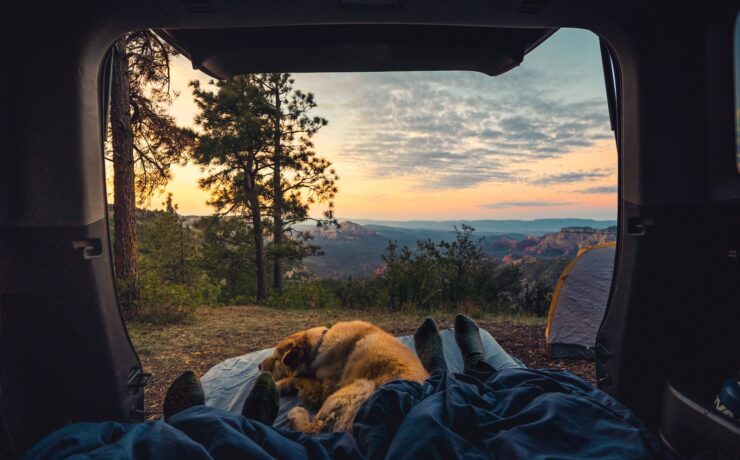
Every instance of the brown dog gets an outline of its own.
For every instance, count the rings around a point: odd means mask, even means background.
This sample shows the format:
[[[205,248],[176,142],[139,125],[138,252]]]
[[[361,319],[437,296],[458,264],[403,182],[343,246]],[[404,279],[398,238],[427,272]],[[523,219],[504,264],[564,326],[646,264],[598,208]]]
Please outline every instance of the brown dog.
[[[330,431],[351,431],[354,418],[360,407],[378,387],[392,380],[400,379],[423,382],[429,375],[415,354],[398,340],[375,325],[362,321],[337,322],[332,328],[319,327],[296,333],[282,340],[276,348],[274,353],[260,364],[261,370],[271,372],[281,393],[288,391],[296,392],[303,405],[319,410],[312,421],[305,407],[295,407],[287,415],[293,429],[307,433],[314,433]]]

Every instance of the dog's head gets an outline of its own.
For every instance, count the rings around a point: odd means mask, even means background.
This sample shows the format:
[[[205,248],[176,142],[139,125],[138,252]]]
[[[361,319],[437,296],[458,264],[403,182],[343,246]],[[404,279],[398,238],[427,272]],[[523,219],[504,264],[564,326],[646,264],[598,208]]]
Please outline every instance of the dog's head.
[[[284,378],[305,375],[309,372],[310,366],[314,358],[321,341],[328,330],[326,327],[318,327],[295,333],[280,341],[272,355],[263,360],[259,366],[260,370],[270,372],[275,380],[279,380]]]

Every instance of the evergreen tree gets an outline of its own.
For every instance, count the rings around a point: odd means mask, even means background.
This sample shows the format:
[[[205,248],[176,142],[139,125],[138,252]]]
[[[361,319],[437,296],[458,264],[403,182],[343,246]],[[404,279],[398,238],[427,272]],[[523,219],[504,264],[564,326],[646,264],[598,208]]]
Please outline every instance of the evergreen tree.
[[[152,274],[162,282],[187,284],[193,281],[194,263],[199,246],[194,237],[192,229],[186,227],[181,216],[177,212],[177,206],[173,201],[171,192],[163,204],[165,209],[161,211],[147,211],[140,213],[137,231],[139,239],[139,262],[142,276],[146,273]]]
[[[317,106],[313,94],[294,89],[294,79],[287,73],[254,74],[253,80],[261,89],[269,105],[269,119],[271,130],[271,160],[272,176],[271,180],[272,202],[271,209],[273,242],[270,251],[273,258],[273,274],[274,290],[281,291],[283,283],[283,259],[300,259],[314,252],[317,247],[305,244],[309,237],[308,233],[295,231],[292,225],[312,219],[319,225],[338,224],[333,216],[333,200],[338,190],[336,184],[338,177],[330,162],[316,153],[312,139],[319,129],[327,124],[327,119],[309,114]],[[316,203],[327,203],[327,209],[322,218],[316,219],[309,217],[309,206]],[[286,234],[293,237],[285,239]]]
[[[471,294],[478,289],[473,280],[473,273],[480,270],[483,263],[488,260],[483,250],[481,239],[474,239],[472,235],[475,229],[463,223],[461,228],[455,227],[456,239],[450,243],[443,241],[439,243],[440,256],[440,265],[444,269],[445,277],[444,289],[446,297],[455,305],[461,305],[470,299]]]
[[[200,232],[202,244],[199,266],[220,287],[219,294],[219,302],[230,305],[250,303],[256,297],[255,276],[255,254],[253,230],[245,225],[243,219],[235,216],[231,217],[210,216],[199,219],[195,224],[195,228]]]
[[[184,158],[182,154],[192,145],[193,137],[192,131],[177,126],[173,117],[166,113],[166,107],[172,103],[173,94],[170,90],[170,60],[177,52],[148,29],[127,34],[115,43],[114,48],[110,119],[111,147],[108,158],[113,163],[114,209],[114,263],[124,307],[131,308],[139,296],[138,248],[136,230],[136,204],[146,202],[154,191],[164,186],[170,178],[170,166]]]
[[[250,76],[238,76],[233,78],[215,83],[219,91],[215,93],[201,88],[198,81],[191,82],[196,103],[201,112],[196,117],[195,122],[202,130],[192,154],[194,161],[201,166],[208,175],[200,181],[200,186],[212,193],[209,204],[215,208],[218,215],[237,215],[251,223],[254,242],[254,260],[256,284],[256,300],[261,303],[267,298],[265,268],[263,215],[269,210],[271,195],[270,181],[271,155],[268,149],[272,134],[267,119],[269,110],[260,88],[253,84]]]

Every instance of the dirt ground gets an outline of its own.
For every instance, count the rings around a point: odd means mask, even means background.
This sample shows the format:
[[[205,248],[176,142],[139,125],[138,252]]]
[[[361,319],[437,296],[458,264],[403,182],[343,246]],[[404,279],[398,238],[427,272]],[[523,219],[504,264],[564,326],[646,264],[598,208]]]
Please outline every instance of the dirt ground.
[[[396,336],[411,334],[426,315],[422,313],[394,313],[354,311],[296,310],[282,310],[263,307],[243,306],[239,307],[215,307],[198,309],[195,320],[189,324],[162,326],[134,323],[128,325],[130,335],[142,361],[145,371],[153,373],[154,377],[145,392],[145,406],[147,411],[160,412],[165,392],[170,382],[185,369],[192,369],[201,375],[215,365],[227,358],[274,346],[279,340],[293,332],[311,327],[330,324],[342,320],[361,319],[373,322]],[[478,324],[492,334],[506,351],[520,359],[529,367],[540,368],[566,369],[577,374],[591,382],[595,381],[595,368],[592,362],[575,360],[549,360],[545,351],[544,331],[545,325],[543,320],[482,318],[477,320]],[[450,327],[453,314],[433,314],[441,328]]]

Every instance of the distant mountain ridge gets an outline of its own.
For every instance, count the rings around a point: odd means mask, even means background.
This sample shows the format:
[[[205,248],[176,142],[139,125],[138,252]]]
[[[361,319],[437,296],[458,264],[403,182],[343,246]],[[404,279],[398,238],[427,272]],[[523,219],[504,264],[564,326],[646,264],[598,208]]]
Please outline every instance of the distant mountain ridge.
[[[566,227],[557,232],[549,233],[539,237],[531,236],[521,240],[500,240],[487,243],[487,249],[494,255],[501,256],[505,262],[511,261],[529,256],[537,258],[564,257],[568,259],[574,257],[580,248],[588,246],[616,241],[616,234],[617,226],[604,229],[596,229],[588,227]]]
[[[324,228],[317,227],[307,230],[315,236],[319,236],[323,238],[334,239],[355,239],[379,236],[380,235],[368,228],[359,224],[349,221],[341,222],[339,228],[334,227]]]
[[[549,218],[545,219],[523,220],[509,219],[497,220],[493,219],[479,220],[445,220],[441,221],[425,220],[394,221],[386,220],[360,219],[347,219],[354,223],[369,227],[380,226],[402,229],[451,231],[456,227],[465,224],[475,228],[477,232],[496,233],[521,233],[527,235],[533,235],[559,231],[563,228],[570,227],[588,227],[596,229],[603,229],[617,225],[617,220],[602,220],[575,218]]]
[[[389,241],[395,241],[400,247],[407,246],[414,249],[418,240],[450,241],[454,239],[453,227],[444,230],[426,229],[400,228],[374,224],[364,225],[349,221],[340,222],[340,228],[321,229],[316,227],[304,229],[312,234],[314,243],[322,248],[324,256],[309,257],[304,260],[305,266],[314,273],[322,277],[359,277],[371,275],[383,265],[381,257],[386,251]],[[586,226],[574,226],[561,228],[554,232],[547,232],[539,235],[520,233],[503,233],[487,231],[479,231],[472,225],[476,230],[474,237],[483,238],[484,251],[506,262],[543,260],[557,257],[569,259],[582,247],[616,240],[616,225],[603,228],[594,228]],[[566,219],[572,222],[578,219]]]

